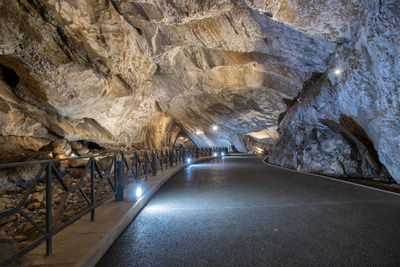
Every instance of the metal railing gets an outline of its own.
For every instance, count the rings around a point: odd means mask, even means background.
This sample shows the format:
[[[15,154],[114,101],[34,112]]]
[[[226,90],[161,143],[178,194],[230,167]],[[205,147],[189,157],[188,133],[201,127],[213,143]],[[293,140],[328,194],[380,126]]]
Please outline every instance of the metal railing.
[[[114,197],[118,200],[123,200],[123,189],[129,183],[138,183],[140,179],[146,179],[150,175],[157,175],[158,170],[163,170],[180,163],[212,155],[219,152],[227,152],[227,148],[202,148],[186,147],[177,149],[145,150],[126,153],[121,152],[102,155],[61,159],[44,160],[6,164],[0,164],[0,170],[4,169],[34,166],[40,166],[39,170],[22,194],[20,194],[21,198],[15,206],[0,212],[0,222],[14,216],[18,225],[24,219],[33,226],[29,231],[37,237],[35,241],[18,250],[6,259],[0,259],[0,266],[6,265],[34,248],[46,240],[46,255],[50,255],[52,251],[52,237],[56,234],[88,213],[91,212],[91,221],[95,220],[95,208]],[[45,202],[44,209],[36,213],[32,210],[39,209],[40,203],[36,205],[32,200],[33,196],[38,188],[44,188],[45,198],[40,202]],[[72,210],[65,212],[69,203],[73,207],[82,207],[77,211]],[[72,212],[70,216],[64,216],[67,212]],[[76,171],[81,171],[77,175]]]

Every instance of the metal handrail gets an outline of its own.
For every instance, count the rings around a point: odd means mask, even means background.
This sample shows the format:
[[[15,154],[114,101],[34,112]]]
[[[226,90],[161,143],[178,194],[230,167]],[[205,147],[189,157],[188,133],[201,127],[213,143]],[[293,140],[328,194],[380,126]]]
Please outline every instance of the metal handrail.
[[[83,156],[70,158],[58,159],[39,160],[35,161],[28,161],[22,162],[10,163],[0,164],[0,169],[16,167],[22,167],[34,165],[47,163],[52,162],[52,163],[64,161],[75,160],[82,159],[86,159],[92,157],[97,157],[95,158],[104,157],[108,157],[114,155],[115,153],[113,154],[104,154],[89,156]]]
[[[95,220],[95,209],[107,201],[114,197],[118,200],[122,200],[124,187],[128,178],[133,178],[133,182],[136,184],[143,178],[147,179],[148,175],[157,175],[157,171],[166,169],[180,163],[184,163],[186,157],[198,158],[201,156],[210,156],[215,152],[227,151],[227,148],[188,148],[184,147],[177,149],[145,150],[126,152],[120,152],[91,156],[84,156],[71,158],[42,160],[4,164],[0,164],[0,169],[22,167],[36,165],[42,165],[39,171],[31,181],[25,193],[16,207],[6,210],[0,212],[0,220],[14,215],[19,213],[23,217],[39,231],[43,236],[39,238],[16,253],[0,264],[2,266],[10,263],[15,259],[30,251],[44,241],[46,241],[46,255],[52,254],[52,237],[56,234],[88,213],[91,212],[91,221]],[[45,186],[46,216],[45,227],[34,221],[29,214],[24,211],[24,206],[29,196],[33,193],[40,180],[44,180]],[[84,160],[88,160],[84,167],[82,175],[78,178],[78,182],[73,185],[69,186],[60,170],[56,165],[63,162],[68,161]],[[57,225],[65,210],[64,209],[69,195],[78,191],[88,206],[89,207],[60,225]],[[64,193],[53,215],[53,184],[56,180],[64,191]],[[88,174],[90,178],[90,190],[89,197],[83,186],[83,182]],[[102,198],[101,197],[104,182],[108,183],[111,193]],[[107,169],[99,165],[98,161],[105,158],[112,159]],[[129,158],[132,154],[131,163],[129,165]],[[96,189],[96,180],[98,184]]]

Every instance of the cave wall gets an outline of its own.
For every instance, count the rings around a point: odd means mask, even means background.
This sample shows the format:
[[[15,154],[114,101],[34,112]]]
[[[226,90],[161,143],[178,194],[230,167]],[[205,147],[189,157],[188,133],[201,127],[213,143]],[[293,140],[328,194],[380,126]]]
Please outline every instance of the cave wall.
[[[277,118],[286,108],[284,99],[296,96],[303,82],[309,78],[311,72],[326,70],[325,60],[334,49],[334,44],[330,41],[294,30],[284,24],[271,19],[258,8],[245,1],[99,1],[82,0],[73,2],[49,0],[7,0],[0,3],[1,20],[0,51],[0,64],[15,71],[20,81],[12,86],[2,83],[3,100],[8,103],[13,101],[5,94],[10,91],[17,106],[2,114],[7,126],[1,127],[3,136],[15,136],[37,141],[31,138],[44,138],[43,143],[59,138],[70,140],[89,140],[107,147],[124,146],[129,147],[168,144],[171,140],[150,140],[153,125],[168,125],[159,120],[165,120],[168,116],[201,146],[234,145],[244,151],[243,140],[247,133],[269,129],[276,135]],[[210,130],[212,124],[219,124],[220,130],[215,133]],[[158,137],[167,136],[172,128],[168,128]],[[24,125],[18,133],[15,129],[22,120]],[[198,136],[194,134],[200,129],[205,134]],[[15,113],[22,119],[14,122]]]
[[[329,60],[329,70],[323,75],[315,77],[306,83],[297,101],[286,113],[279,125],[280,140],[268,158],[269,162],[301,170],[341,176],[372,177],[389,177],[387,170],[396,181],[400,181],[399,157],[400,147],[400,123],[398,119],[400,114],[400,94],[399,35],[400,31],[399,27],[400,3],[396,1],[364,1],[359,8],[359,19],[354,23],[351,38],[342,40]],[[335,76],[335,68],[340,68],[343,72]]]
[[[155,72],[156,66],[140,53],[136,38],[139,34],[115,10],[109,1],[78,1],[69,3],[57,1],[11,1],[0,2],[0,68],[0,101],[5,104],[1,112],[1,121],[0,130],[2,141],[12,140],[15,145],[1,146],[1,150],[8,152],[37,151],[53,141],[64,138],[70,141],[83,140],[95,142],[107,148],[138,148],[159,147],[170,144],[176,128],[172,117],[160,110],[151,92],[140,86]],[[19,80],[14,83],[7,82],[7,77],[4,73],[4,69],[13,71]]]
[[[0,151],[18,154],[43,150],[58,140],[93,142],[107,149],[157,148],[171,145],[182,132],[199,146],[233,146],[240,151],[275,145],[268,157],[269,162],[303,170],[345,176],[387,177],[389,172],[398,182],[400,178],[398,163],[400,128],[396,120],[399,116],[399,55],[399,1],[317,0],[204,0],[155,0],[143,1],[121,0],[85,0],[69,1],[47,0],[3,0],[0,6]],[[343,72],[336,77],[332,71],[339,67]],[[217,131],[212,129],[213,124],[219,126]]]

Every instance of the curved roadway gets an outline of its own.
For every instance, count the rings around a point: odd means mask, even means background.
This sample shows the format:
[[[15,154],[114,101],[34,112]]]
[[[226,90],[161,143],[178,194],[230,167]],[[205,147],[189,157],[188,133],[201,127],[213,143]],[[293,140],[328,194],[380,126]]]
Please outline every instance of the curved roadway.
[[[263,164],[258,157],[232,157],[194,165],[184,169],[167,182],[140,213],[133,222],[112,246],[99,262],[98,266],[303,266],[400,266],[400,196],[310,175],[298,173]]]

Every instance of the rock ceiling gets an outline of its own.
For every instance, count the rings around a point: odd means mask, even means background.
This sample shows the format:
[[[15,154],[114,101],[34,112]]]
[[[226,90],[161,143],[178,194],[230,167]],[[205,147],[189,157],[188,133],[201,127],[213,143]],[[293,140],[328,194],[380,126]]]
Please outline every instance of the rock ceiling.
[[[0,88],[0,141],[3,152],[14,153],[29,150],[37,151],[58,139],[91,141],[106,147],[146,148],[171,145],[182,131],[200,146],[233,146],[242,151],[248,149],[248,136],[258,144],[276,143],[269,159],[273,163],[303,170],[351,176],[387,176],[386,168],[395,179],[400,179],[399,156],[400,149],[399,104],[399,65],[398,61],[399,33],[399,2],[394,0],[384,1],[329,0],[325,1],[277,0],[160,0],[140,1],[118,0],[84,0],[70,1],[48,0],[5,0],[0,2]],[[334,76],[334,68],[339,68],[343,73]],[[213,125],[219,126],[217,131],[212,130]]]

